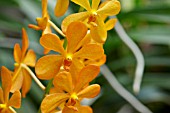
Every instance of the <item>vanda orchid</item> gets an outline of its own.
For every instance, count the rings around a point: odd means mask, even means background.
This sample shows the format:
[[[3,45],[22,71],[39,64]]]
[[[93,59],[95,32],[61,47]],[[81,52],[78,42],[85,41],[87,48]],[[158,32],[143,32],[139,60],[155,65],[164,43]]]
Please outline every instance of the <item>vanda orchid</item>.
[[[13,71],[9,71],[8,69],[3,66],[1,72],[2,88],[0,88],[0,113],[17,113],[13,108],[20,108],[21,102],[21,96],[27,99],[26,95],[29,94],[30,89],[35,87],[31,87],[32,78],[38,86],[42,89],[42,98],[40,106],[38,113],[93,113],[93,108],[89,105],[83,105],[81,102],[86,98],[90,99],[95,97],[99,94],[101,90],[101,86],[97,82],[93,84],[93,80],[98,76],[100,72],[100,68],[106,61],[107,56],[105,54],[103,47],[107,37],[107,31],[113,28],[116,22],[116,19],[108,19],[108,16],[117,15],[120,10],[120,2],[117,0],[105,0],[104,2],[99,0],[54,0],[54,4],[48,4],[53,2],[46,0],[37,1],[37,3],[41,3],[42,16],[37,18],[36,17],[37,25],[29,24],[28,27],[31,28],[29,32],[34,29],[35,30],[42,30],[41,34],[37,35],[38,41],[35,46],[44,48],[44,52],[40,53],[39,48],[34,52],[32,49],[29,49],[29,39],[26,31],[27,27],[22,29],[22,47],[18,43],[14,45],[14,50],[13,54],[14,58],[14,66]],[[69,6],[70,1],[75,5],[82,10],[76,13],[66,16],[64,15],[67,10]],[[57,18],[55,22],[58,20],[58,17],[63,16],[60,23],[56,23],[61,26],[59,27],[52,22],[55,19],[51,16],[53,13]],[[51,13],[48,6],[54,6]],[[36,60],[36,54],[39,59]],[[30,42],[31,45],[35,43]],[[30,46],[30,47],[36,47],[34,46]]]

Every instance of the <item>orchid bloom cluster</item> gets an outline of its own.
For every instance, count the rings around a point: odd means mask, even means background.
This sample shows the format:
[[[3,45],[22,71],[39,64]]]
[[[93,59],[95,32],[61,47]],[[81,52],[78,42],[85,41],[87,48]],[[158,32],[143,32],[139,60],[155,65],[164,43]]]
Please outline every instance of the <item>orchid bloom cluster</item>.
[[[103,44],[105,43],[107,36],[107,31],[113,28],[116,22],[116,19],[112,19],[105,21],[108,18],[106,17],[118,14],[120,10],[120,4],[118,0],[105,0],[103,3],[99,0],[92,0],[91,4],[89,0],[70,0],[78,5],[85,10],[85,11],[72,14],[68,16],[62,21],[61,26],[61,30],[50,20],[50,16],[47,9],[48,4],[48,0],[42,0],[42,17],[37,17],[37,25],[29,24],[28,27],[37,30],[42,30],[42,34],[40,38],[40,43],[44,48],[44,53],[45,55],[36,61],[36,56],[33,50],[29,49],[28,51],[29,44],[28,37],[26,32],[24,28],[22,30],[22,49],[18,43],[14,47],[14,59],[15,61],[14,66],[14,71],[11,71],[4,67],[1,68],[1,72],[2,88],[0,88],[0,112],[5,113],[15,113],[15,110],[11,107],[19,108],[21,104],[21,96],[26,98],[26,94],[29,92],[31,84],[31,76],[44,92],[45,95],[43,99],[41,104],[40,109],[42,113],[93,113],[91,107],[81,105],[81,101],[85,98],[93,98],[97,96],[100,92],[100,85],[96,84],[89,84],[96,78],[100,71],[100,66],[104,64],[106,60],[106,56],[104,53]],[[64,15],[69,5],[69,0],[57,0],[54,12],[57,17]],[[65,38],[64,41],[58,36],[52,32],[52,28],[55,30]],[[44,80],[48,80],[49,83],[46,88],[38,79]],[[35,68],[35,75],[32,71],[29,67]],[[50,54],[50,50],[56,52],[56,54]],[[8,100],[10,92],[13,95]]]

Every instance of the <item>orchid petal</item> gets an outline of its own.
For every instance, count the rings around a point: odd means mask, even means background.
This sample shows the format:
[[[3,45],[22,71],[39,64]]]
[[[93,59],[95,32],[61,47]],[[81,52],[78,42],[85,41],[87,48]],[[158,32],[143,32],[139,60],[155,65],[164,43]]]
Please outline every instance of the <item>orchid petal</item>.
[[[96,12],[97,14],[102,15],[108,15],[109,16],[118,14],[120,11],[120,6],[121,8],[120,3],[120,2],[116,0],[109,0],[111,1],[107,1],[102,4],[104,4],[103,7],[99,8]]]
[[[80,71],[84,66],[83,62],[82,62],[78,59],[74,58],[72,61],[72,63],[70,67],[70,71],[69,71],[71,74],[74,85],[75,85],[75,84],[78,80],[78,74]]]
[[[22,97],[26,97],[26,95],[30,89],[31,87],[31,82],[32,80],[29,73],[24,69],[22,69],[23,75],[24,77],[23,78],[22,91]]]
[[[19,44],[15,44],[14,48],[14,52],[13,55],[14,53],[14,58],[15,62],[20,63],[21,61],[21,49]]]
[[[70,0],[73,2],[79,5],[84,8],[88,11],[90,11],[91,10],[89,0]]]
[[[0,103],[4,103],[4,96],[2,88],[0,86]]]
[[[21,104],[21,95],[20,91],[15,91],[11,97],[9,101],[8,105],[16,108],[20,108]]]
[[[100,0],[92,0],[92,9],[97,10],[100,2]]]
[[[74,54],[74,57],[77,58],[92,59],[97,59],[101,57],[102,55],[103,57],[104,51],[102,47],[102,46],[95,44],[88,44],[84,46],[79,50],[79,51]]]
[[[72,22],[68,27],[66,32],[67,42],[68,40],[68,45],[67,49],[68,53],[73,53],[75,50],[80,41],[84,38],[87,33],[87,29],[86,25],[81,22]]]
[[[107,35],[107,31],[105,27],[104,20],[103,22],[102,18],[99,17],[97,18],[96,19],[97,26],[91,25],[90,29],[90,33],[92,37],[96,42],[100,43],[104,43],[106,41]]]
[[[73,88],[72,87],[72,81],[71,74],[68,72],[63,71],[65,72],[60,72],[60,73],[56,75],[53,81],[53,83],[56,88],[60,88],[61,89],[65,92],[71,93],[69,92],[71,92]]]
[[[41,104],[41,111],[44,113],[49,113],[55,109],[57,108],[55,107],[58,107],[62,102],[66,101],[69,97],[69,95],[62,93],[56,93],[48,95],[43,99],[43,100]]]
[[[103,65],[106,61],[106,55],[104,54],[101,58],[93,60],[85,60],[84,63],[86,65],[92,64],[93,65],[99,66]]]
[[[36,64],[35,69],[36,75],[37,73],[38,78],[43,79],[48,79],[48,80],[52,78],[59,72],[60,68],[61,64],[62,66],[63,61],[63,57],[56,55],[49,55],[45,56],[39,59],[37,63]]]
[[[18,72],[18,75],[17,72],[19,68],[16,68],[13,74],[13,77],[12,77],[12,86],[10,92],[14,93],[15,91],[20,90],[22,86],[23,83],[23,74],[21,70]],[[14,77],[16,77],[14,78]],[[17,74],[17,75],[16,74]]]
[[[64,51],[64,47],[63,49],[62,43],[60,39],[57,35],[50,33],[46,34],[44,34],[40,39],[40,44],[45,48],[50,49],[48,50],[53,50],[62,54],[66,53]]]
[[[87,18],[88,18],[89,13],[87,12],[82,12],[78,13],[72,14],[66,17],[62,22],[61,28],[62,28],[63,33],[66,33],[67,28],[69,25],[71,23],[75,21],[83,21]]]
[[[12,80],[11,73],[6,67],[2,66],[1,71],[1,75],[2,87],[4,95],[4,100],[6,104],[8,101],[10,89],[12,84]]]
[[[93,65],[89,65],[85,67],[80,71],[80,73],[79,74],[77,83],[74,90],[75,92],[79,92],[83,87],[94,79],[96,78],[100,71],[100,68],[97,66]]]
[[[111,30],[113,27],[114,29],[115,23],[116,25],[117,19],[115,18],[111,19],[110,19],[105,23],[105,27],[107,30]]]
[[[64,14],[67,10],[69,5],[69,0],[57,0],[57,1],[54,12],[57,17],[64,15]]]
[[[22,32],[22,59],[23,59],[27,50],[29,45],[28,36],[25,29],[23,27]]]
[[[88,86],[79,92],[77,95],[79,98],[93,98],[99,94],[100,90],[100,85],[96,84],[95,84]]]
[[[48,0],[42,0],[42,17],[43,17],[47,16],[48,12],[47,13],[47,8]]]
[[[80,106],[79,109],[80,113],[93,113],[93,111],[91,107],[87,106]]]
[[[23,63],[29,66],[34,67],[36,62],[36,56],[33,50],[29,50],[26,55],[24,60]]]

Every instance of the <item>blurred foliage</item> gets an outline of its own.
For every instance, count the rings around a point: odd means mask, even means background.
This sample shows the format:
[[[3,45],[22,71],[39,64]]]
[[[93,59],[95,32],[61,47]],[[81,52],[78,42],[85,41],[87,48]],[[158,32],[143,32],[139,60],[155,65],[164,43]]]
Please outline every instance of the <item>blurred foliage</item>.
[[[124,28],[127,32],[130,37],[135,41],[142,51],[144,55],[145,59],[145,71],[141,89],[140,93],[136,96],[138,99],[155,113],[170,113],[170,45],[170,0],[120,0],[122,5],[122,9],[118,17]],[[22,27],[26,28],[29,36],[30,44],[29,48],[33,49],[37,55],[37,59],[43,55],[43,49],[39,43],[39,39],[41,35],[41,31],[35,31],[27,27],[29,23],[36,24],[35,18],[41,16],[41,0],[0,0],[0,67],[5,66],[11,70],[14,68],[13,51],[13,47],[15,43],[21,43],[21,29]],[[104,46],[107,56],[107,60],[106,64],[108,65],[112,72],[116,74],[119,81],[133,94],[132,86],[135,68],[136,63],[135,58],[132,53],[120,39],[116,33],[114,29],[109,31],[107,40]],[[119,113],[125,113],[122,111],[126,111],[126,113],[137,113],[133,107],[131,106],[121,97],[112,89],[103,76],[99,76],[98,78],[93,81],[100,84],[102,88],[102,92],[100,97],[92,104],[93,110],[94,108],[94,113],[115,113],[119,111]],[[43,94],[42,90],[33,82],[31,89],[26,98],[22,100],[22,105],[21,109],[15,111],[19,113],[25,113],[26,110],[29,113],[35,113],[38,111],[39,107]],[[49,0],[49,7],[48,7],[51,18],[54,23],[60,27],[62,21],[68,14],[79,11],[77,10],[80,8],[73,3],[70,3],[70,7],[65,16],[58,18],[54,17],[53,11],[56,0]],[[47,83],[43,81],[44,85]]]

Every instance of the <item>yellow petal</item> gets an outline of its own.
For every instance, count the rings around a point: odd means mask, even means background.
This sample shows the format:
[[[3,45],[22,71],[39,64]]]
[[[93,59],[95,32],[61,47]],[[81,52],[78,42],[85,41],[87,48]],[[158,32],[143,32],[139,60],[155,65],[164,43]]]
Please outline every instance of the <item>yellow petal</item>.
[[[14,58],[15,62],[20,63],[21,61],[21,49],[19,44],[15,44],[14,48],[14,52],[13,55],[14,53]]]
[[[58,93],[64,93],[61,89],[57,87],[56,89],[56,87],[52,87],[51,89],[50,87],[50,91],[49,94]]]
[[[109,0],[111,1],[107,1],[102,4],[104,4],[103,7],[99,8],[96,12],[98,13],[96,14],[105,15],[109,15],[109,16],[118,14],[120,11],[120,6],[121,8],[120,3],[120,2],[116,0]]]
[[[14,93],[15,91],[20,90],[23,83],[23,74],[21,69],[18,74],[17,74],[15,78],[14,78],[12,78],[12,86],[10,92]],[[16,73],[18,69],[19,68],[15,69],[14,74],[13,72],[13,77],[14,77],[14,76]]]
[[[69,97],[69,95],[62,93],[54,93],[56,94],[51,94],[46,96],[43,100],[41,104],[41,109],[42,113],[49,113],[54,110],[55,110],[57,106],[59,106],[62,102],[66,101]]]
[[[77,96],[80,98],[93,98],[99,94],[100,90],[100,86],[98,84],[94,84],[92,85],[91,85],[87,87],[78,93]]]
[[[39,59],[36,64],[35,69],[36,75],[37,73],[38,78],[48,80],[52,78],[59,72],[60,68],[61,64],[62,66],[63,61],[63,57],[56,55],[48,55],[46,56],[45,56]]]
[[[91,10],[89,0],[70,0],[73,2],[79,5],[89,11]]]
[[[76,48],[76,51],[80,50],[80,48],[81,48],[87,44],[91,42],[91,37],[89,33],[87,33],[85,37],[80,41]]]
[[[92,64],[93,65],[99,66],[103,65],[106,61],[106,55],[103,55],[101,58],[93,60],[85,60],[84,63],[86,65]]]
[[[36,56],[33,50],[29,50],[26,55],[24,60],[23,63],[29,66],[34,67],[36,62]]]
[[[66,53],[64,51],[64,47],[63,49],[62,43],[60,39],[57,35],[50,33],[46,34],[44,34],[40,39],[40,44],[45,48],[50,49],[48,50],[53,50],[62,54]]]
[[[48,0],[42,0],[42,17],[43,17],[47,16],[48,12],[47,11]]]
[[[102,55],[103,57],[104,52],[103,48],[99,45],[95,44],[88,44],[84,46],[79,50],[79,51],[74,54],[74,57],[77,58],[92,59],[96,59],[101,58]]]
[[[97,19],[96,17],[96,20],[97,26],[91,25],[90,29],[90,33],[92,37],[96,42],[100,43],[104,43],[106,41],[107,35],[107,31],[105,27],[105,25],[102,19],[98,17]]]
[[[73,88],[72,87],[72,81],[71,74],[69,72],[63,71],[65,72],[60,72],[60,73],[56,75],[53,81],[53,83],[56,88],[60,88],[61,89],[65,92],[71,93],[69,92],[71,92]]]
[[[22,97],[26,97],[26,95],[30,89],[31,87],[31,82],[32,80],[29,73],[24,69],[22,69],[23,73],[23,77],[24,75],[23,79],[22,90]]]
[[[4,95],[4,99],[5,103],[8,102],[9,94],[11,88],[12,82],[11,72],[10,72],[6,67],[2,66],[1,71],[1,75],[2,87]]]
[[[80,113],[93,113],[93,111],[91,107],[87,106],[83,106],[79,107],[79,109]]]
[[[69,73],[70,71],[72,78],[74,86],[76,82],[77,84],[78,78],[78,74],[80,71],[84,66],[83,61],[82,63],[79,59],[73,58],[72,63],[70,67],[70,70]]]
[[[68,27],[66,32],[66,36],[68,43],[67,52],[69,53],[73,53],[75,50],[80,41],[84,38],[87,32],[87,28],[86,25],[81,22],[72,22]]]
[[[117,21],[117,19],[115,18],[111,19],[110,19],[105,23],[105,27],[107,30],[111,30],[115,25]]]
[[[22,29],[22,59],[23,59],[28,48],[29,44],[28,37],[25,29],[23,27]]]
[[[75,21],[83,21],[87,18],[88,18],[89,13],[87,12],[82,12],[78,13],[72,14],[66,17],[62,22],[61,28],[62,28],[63,33],[66,33],[67,28],[69,24]]]
[[[57,17],[64,15],[64,14],[67,10],[69,5],[69,0],[57,0],[57,1],[54,12]]]
[[[95,79],[98,74],[99,74],[100,70],[101,69],[97,66],[91,65],[87,65],[89,66],[84,67],[80,72],[78,76],[78,80],[74,90],[75,92],[79,92],[83,87],[94,79]]]
[[[0,88],[0,103],[4,103],[3,91],[1,87]]]
[[[100,2],[100,0],[92,0],[92,9],[97,10]]]
[[[21,104],[21,95],[20,91],[15,91],[11,97],[9,101],[8,105],[16,108],[20,108]]]

